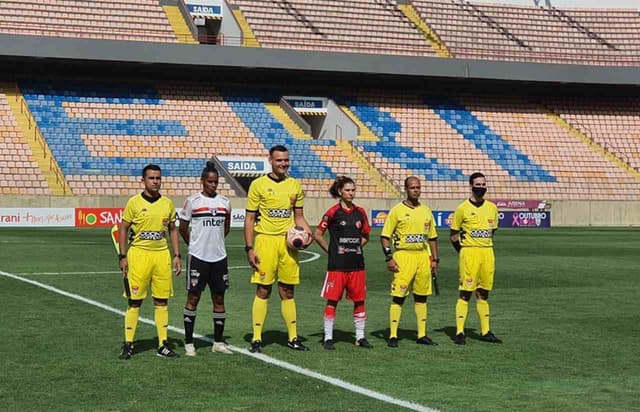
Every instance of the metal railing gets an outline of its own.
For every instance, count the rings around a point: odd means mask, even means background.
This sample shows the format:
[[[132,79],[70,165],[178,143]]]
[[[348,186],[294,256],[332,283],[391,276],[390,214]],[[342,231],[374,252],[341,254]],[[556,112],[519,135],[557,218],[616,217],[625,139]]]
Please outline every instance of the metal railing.
[[[63,189],[63,195],[72,194],[72,191],[68,184],[64,178],[64,174],[57,163],[40,130],[35,119],[29,110],[27,102],[21,95],[21,92],[16,85],[16,100],[20,105],[20,112],[26,119],[29,130],[34,132],[32,136],[26,136],[27,138],[31,138],[42,148],[45,161],[48,160],[49,171],[51,171],[55,177],[56,184]]]

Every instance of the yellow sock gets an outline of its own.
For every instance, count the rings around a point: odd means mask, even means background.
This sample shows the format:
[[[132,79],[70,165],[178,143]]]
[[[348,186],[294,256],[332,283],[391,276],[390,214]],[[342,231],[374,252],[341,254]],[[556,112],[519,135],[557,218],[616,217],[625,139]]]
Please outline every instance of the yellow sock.
[[[480,319],[481,331],[481,335],[486,335],[490,330],[490,312],[489,305],[488,301],[481,299],[477,299],[476,306],[477,312]]]
[[[402,311],[402,306],[395,303],[391,303],[389,314],[390,318],[390,333],[389,338],[397,338],[398,329]]]
[[[422,303],[415,303],[415,311],[417,323],[417,337],[420,338],[426,336],[426,331],[427,309],[427,303],[426,302]]]
[[[289,340],[290,341],[297,337],[297,332],[296,317],[297,319],[296,307],[294,299],[288,299],[284,300],[281,300],[281,312],[287,328]]]
[[[464,300],[459,298],[456,305],[456,334],[464,333],[464,327],[468,310],[468,302]]]
[[[157,330],[158,337],[159,347],[168,339],[168,329],[169,313],[167,304],[163,306],[157,305],[154,308],[154,318]]]
[[[252,313],[253,327],[253,337],[251,341],[262,340],[261,335],[262,330],[267,314],[268,304],[268,300],[259,298],[260,297],[256,296],[253,303]]]
[[[138,322],[139,317],[139,313],[140,307],[133,307],[129,306],[126,311],[125,316],[125,342],[133,342]]]

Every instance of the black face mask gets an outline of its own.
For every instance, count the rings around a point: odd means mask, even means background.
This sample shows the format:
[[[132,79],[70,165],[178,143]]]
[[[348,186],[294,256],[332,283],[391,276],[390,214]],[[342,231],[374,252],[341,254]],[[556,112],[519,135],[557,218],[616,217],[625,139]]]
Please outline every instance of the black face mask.
[[[482,187],[472,187],[472,191],[476,197],[481,198],[484,196],[487,190],[486,188]]]

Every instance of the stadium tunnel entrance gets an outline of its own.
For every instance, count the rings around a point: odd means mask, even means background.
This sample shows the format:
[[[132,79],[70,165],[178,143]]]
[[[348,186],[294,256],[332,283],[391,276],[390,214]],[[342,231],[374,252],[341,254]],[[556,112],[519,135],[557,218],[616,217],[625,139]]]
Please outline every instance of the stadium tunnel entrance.
[[[355,122],[344,112],[342,108],[331,99],[325,97],[311,96],[283,96],[280,101],[279,104],[282,109],[305,134],[307,138],[318,139],[341,140],[355,140],[359,134],[359,129]]]

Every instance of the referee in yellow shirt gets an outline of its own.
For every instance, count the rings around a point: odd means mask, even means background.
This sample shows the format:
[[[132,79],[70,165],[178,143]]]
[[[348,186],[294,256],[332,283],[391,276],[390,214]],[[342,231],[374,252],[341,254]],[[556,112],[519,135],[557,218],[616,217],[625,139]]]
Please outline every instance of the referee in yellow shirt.
[[[398,329],[402,311],[402,306],[410,290],[413,292],[417,325],[417,344],[430,345],[437,345],[427,335],[427,297],[432,294],[432,274],[437,272],[439,259],[436,226],[431,209],[420,203],[421,187],[420,180],[414,176],[410,176],[404,181],[407,198],[390,210],[381,233],[381,243],[387,264],[387,268],[393,273],[393,280],[391,286],[392,302],[390,306],[390,333],[387,347],[398,348]],[[393,243],[395,253],[391,248]]]
[[[295,286],[300,283],[299,252],[288,248],[286,244],[286,233],[293,225],[300,226],[309,234],[307,246],[312,240],[311,231],[303,213],[303,193],[300,183],[295,179],[288,176],[290,161],[288,149],[284,146],[278,145],[271,148],[269,152],[269,161],[272,168],[271,172],[254,180],[248,190],[244,231],[248,261],[254,272],[250,282],[257,285],[252,309],[253,335],[250,352],[261,353],[262,332],[267,313],[268,303],[273,284],[278,280],[278,290],[281,300],[281,312],[288,331],[288,339],[287,346],[292,349],[305,351],[309,349],[299,339],[297,333],[297,318],[294,292]]]
[[[490,201],[483,199],[487,189],[486,178],[482,173],[476,172],[470,176],[469,181],[471,192],[471,197],[460,204],[455,211],[450,233],[450,239],[454,247],[459,253],[459,298],[456,305],[456,335],[453,342],[459,345],[466,345],[464,330],[468,309],[468,303],[474,291],[476,295],[476,305],[481,327],[481,335],[480,340],[492,343],[503,343],[490,331],[490,315],[488,299],[489,293],[493,287],[495,267],[495,261],[493,249],[493,237],[498,227],[498,210],[496,205]]]
[[[160,195],[161,179],[161,167],[151,164],[144,167],[142,172],[143,192],[129,199],[124,210],[119,235],[119,262],[125,285],[125,297],[129,299],[125,317],[125,342],[119,357],[125,361],[133,356],[133,343],[138,321],[140,307],[150,285],[154,304],[154,315],[158,336],[157,356],[172,358],[179,357],[169,346],[167,341],[169,316],[167,304],[169,299],[173,294],[172,265],[178,277],[181,272],[181,257],[179,253],[178,231],[175,225],[176,213],[172,200]],[[169,231],[172,249],[174,253],[173,262],[169,253],[166,237],[167,230]]]

